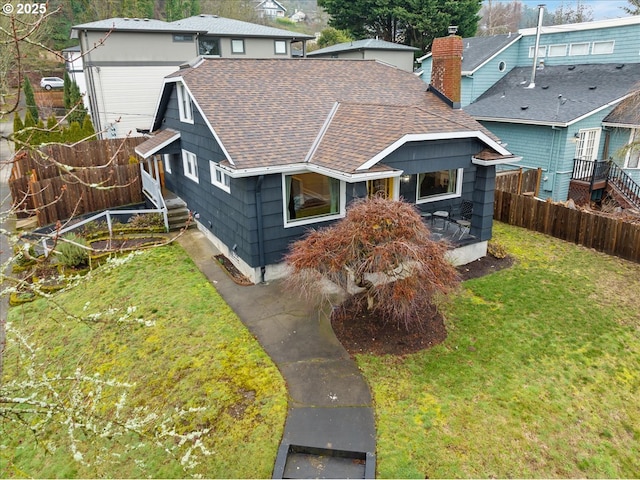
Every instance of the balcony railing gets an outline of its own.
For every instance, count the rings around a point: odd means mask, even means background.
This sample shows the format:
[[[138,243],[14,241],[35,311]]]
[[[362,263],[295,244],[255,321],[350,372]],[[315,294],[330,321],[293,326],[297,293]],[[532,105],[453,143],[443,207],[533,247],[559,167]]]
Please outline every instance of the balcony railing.
[[[611,185],[633,205],[640,210],[640,186],[621,168],[611,160],[605,161],[594,161],[579,159],[574,159],[574,163],[572,179],[577,180],[586,181],[590,183],[590,190],[594,190],[594,185],[601,182]]]

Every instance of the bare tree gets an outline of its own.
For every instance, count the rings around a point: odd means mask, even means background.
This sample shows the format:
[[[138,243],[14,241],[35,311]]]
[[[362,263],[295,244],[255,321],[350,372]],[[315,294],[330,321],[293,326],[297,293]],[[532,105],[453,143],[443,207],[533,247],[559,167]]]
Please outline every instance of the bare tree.
[[[186,472],[196,464],[198,455],[210,455],[201,440],[210,430],[204,427],[177,428],[193,411],[168,408],[161,411],[152,411],[128,405],[127,391],[133,386],[119,380],[84,372],[82,363],[77,365],[72,373],[49,373],[35,354],[35,350],[47,350],[35,344],[20,330],[20,326],[6,324],[6,299],[12,294],[25,290],[47,300],[60,314],[59,322],[72,321],[88,324],[107,321],[144,328],[153,328],[151,324],[136,316],[136,306],[115,307],[103,312],[86,311],[79,315],[70,312],[38,282],[29,282],[12,272],[13,267],[23,261],[46,262],[45,258],[37,257],[24,237],[15,233],[9,226],[9,219],[14,216],[21,199],[13,201],[7,196],[0,199],[0,296],[2,316],[0,320],[0,422],[21,425],[26,434],[32,434],[38,439],[45,437],[50,429],[63,427],[68,434],[66,447],[74,461],[85,464],[100,460],[86,456],[83,444],[91,435],[127,439],[147,440],[168,445],[166,452],[179,460]],[[3,126],[11,124],[5,121],[20,111],[25,59],[43,51],[56,54],[42,43],[41,34],[48,20],[59,13],[59,8],[47,12],[48,4],[41,2],[42,10],[28,14],[13,9],[15,4],[7,3],[0,14],[0,65],[2,82],[13,73],[17,89],[0,106],[0,120]],[[110,165],[73,167],[49,156],[35,143],[36,133],[50,132],[66,123],[72,107],[64,118],[56,120],[53,125],[38,125],[13,132],[2,129],[0,136],[2,155],[10,153],[4,145],[13,145],[14,153],[0,159],[0,173],[10,170],[18,158],[26,152],[33,153],[37,161],[69,173],[78,183],[83,181],[78,172],[81,168],[109,168]],[[9,343],[20,350],[22,363],[8,379],[4,363],[5,346]],[[85,248],[76,241],[53,235],[53,249],[64,243]],[[68,288],[78,288],[83,279],[68,279]],[[130,257],[125,257],[104,268],[116,268]],[[9,84],[0,85],[3,95],[11,92]],[[85,183],[93,188],[119,188],[93,184]],[[57,222],[56,231],[60,231],[65,223]]]
[[[626,0],[629,4],[629,6],[625,6],[619,7],[628,14],[633,15],[635,16],[640,15],[640,0]]]
[[[482,36],[488,36],[508,33],[511,32],[517,32],[522,16],[522,5],[519,1],[515,0],[509,3],[499,2],[491,0],[487,0],[480,11],[481,19],[478,33]]]

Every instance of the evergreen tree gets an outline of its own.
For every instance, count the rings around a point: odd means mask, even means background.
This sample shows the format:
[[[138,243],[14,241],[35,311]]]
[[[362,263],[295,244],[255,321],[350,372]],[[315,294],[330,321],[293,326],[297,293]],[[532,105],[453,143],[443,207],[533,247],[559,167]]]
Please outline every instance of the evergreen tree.
[[[47,138],[48,136],[47,142],[61,142],[61,129],[58,121],[56,117],[52,114],[47,120]]]
[[[71,79],[67,72],[65,72],[64,79],[64,92],[63,96],[65,108],[68,115],[68,123],[76,122],[81,125],[87,115],[87,111],[84,105],[83,99],[79,87],[75,81]]]
[[[449,25],[458,25],[458,36],[469,37],[475,35],[480,18],[478,14],[482,5],[482,0],[390,0],[386,1],[374,0],[318,0],[318,5],[326,10],[331,16],[330,25],[336,29],[349,31],[356,39],[379,37],[383,40],[410,45],[425,51],[429,48],[434,38],[447,35]]]
[[[83,139],[83,133],[81,128],[80,123],[73,121],[68,128],[63,129],[62,141],[67,144],[75,143]]]
[[[14,114],[13,131],[13,136],[16,150],[20,149],[22,145],[21,145],[24,141],[25,135],[24,128],[24,124],[19,114],[17,112]]]
[[[85,115],[82,125],[82,138],[86,138],[93,137],[95,134],[95,128],[92,123],[91,119],[89,115]]]
[[[33,145],[34,128],[36,127],[36,122],[33,117],[30,110],[28,108],[25,114],[23,134],[21,137],[21,141],[26,144]]]
[[[31,114],[31,116],[34,121],[34,126],[39,118],[38,110],[35,99],[34,91],[29,79],[26,75],[23,84],[23,90],[24,92],[26,105],[28,110]],[[26,123],[26,117],[25,120]]]

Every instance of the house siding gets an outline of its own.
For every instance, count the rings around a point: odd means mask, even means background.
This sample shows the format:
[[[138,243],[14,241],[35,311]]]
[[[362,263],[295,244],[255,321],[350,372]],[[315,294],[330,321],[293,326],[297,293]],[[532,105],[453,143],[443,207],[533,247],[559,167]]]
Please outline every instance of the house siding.
[[[518,57],[518,46],[515,44],[510,46],[485,64],[473,73],[472,77],[463,77],[462,82],[462,107],[470,104],[497,82],[511,71],[517,65]],[[504,70],[500,71],[499,67],[501,62],[504,62],[505,66]]]
[[[260,257],[256,199],[257,177],[231,179],[230,194],[211,184],[209,161],[220,162],[225,156],[198,111],[194,109],[194,124],[189,124],[179,121],[176,92],[173,88],[165,114],[164,126],[181,130],[180,148],[196,154],[199,184],[184,175],[182,159],[180,153],[172,156],[171,173],[165,173],[166,187],[182,198],[192,212],[196,213],[201,227],[206,228],[230,249],[235,245],[235,254],[252,268],[260,267]],[[411,203],[415,203],[416,175],[422,172],[463,168],[462,198],[458,198],[422,204],[418,207],[424,211],[433,211],[458,204],[464,199],[480,201],[474,212],[471,233],[483,241],[491,237],[492,208],[485,207],[493,201],[493,188],[496,169],[477,167],[471,163],[471,157],[482,149],[482,145],[475,139],[424,142],[412,142],[401,147],[384,160],[384,164],[412,175],[412,183],[400,185],[400,195]],[[311,225],[284,227],[282,174],[269,174],[262,177],[261,192],[263,246],[265,265],[279,264],[291,243],[301,237],[311,228],[319,228],[331,225],[337,220],[320,221]],[[354,199],[366,196],[366,182],[357,182],[345,185],[347,207]],[[158,153],[165,153],[177,147],[173,145]],[[482,180],[478,182],[477,173],[481,169]]]
[[[576,139],[574,135],[582,129],[602,128],[602,121],[614,107],[609,107],[567,127],[557,127],[481,121],[482,124],[500,138],[508,140],[508,148],[515,155],[523,157],[518,166],[526,168],[541,168],[543,172],[540,193],[541,198],[551,198],[556,201],[566,201],[573,169],[573,163],[576,151]],[[602,160],[604,153],[605,136],[603,131],[600,137],[597,158]]]
[[[584,43],[589,43],[589,53],[585,55],[578,55],[568,56],[568,49],[566,56],[551,57],[547,55],[543,58],[545,65],[585,64],[604,63],[637,63],[640,46],[640,25],[624,25],[622,26],[594,29],[542,34],[540,40],[540,47],[554,45]],[[535,35],[525,35],[519,42],[519,66],[532,65],[532,58],[529,58],[529,48],[535,45]],[[592,54],[593,42],[615,40],[614,51],[610,54]]]
[[[626,156],[626,152],[622,149],[628,144],[631,132],[631,130],[626,128],[610,128],[602,133],[609,136],[609,147],[607,152],[604,152],[603,158],[611,158],[615,163],[621,167],[624,167]],[[624,170],[626,174],[633,179],[636,183],[640,184],[640,168],[625,168]]]
[[[115,66],[87,67],[95,81],[96,93],[95,98],[98,103],[99,122],[98,127],[105,130],[104,138],[120,138],[128,136],[139,136],[137,129],[147,130],[151,128],[153,117],[158,100],[158,93],[161,88],[163,77],[175,71],[179,66],[147,66],[143,68],[136,66]]]

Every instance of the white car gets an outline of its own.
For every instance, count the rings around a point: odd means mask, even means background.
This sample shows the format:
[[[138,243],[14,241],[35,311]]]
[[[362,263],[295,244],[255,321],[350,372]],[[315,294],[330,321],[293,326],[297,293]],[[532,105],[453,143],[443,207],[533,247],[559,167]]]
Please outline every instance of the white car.
[[[64,80],[58,77],[43,77],[40,82],[40,87],[46,90],[50,90],[53,88],[64,88]]]

